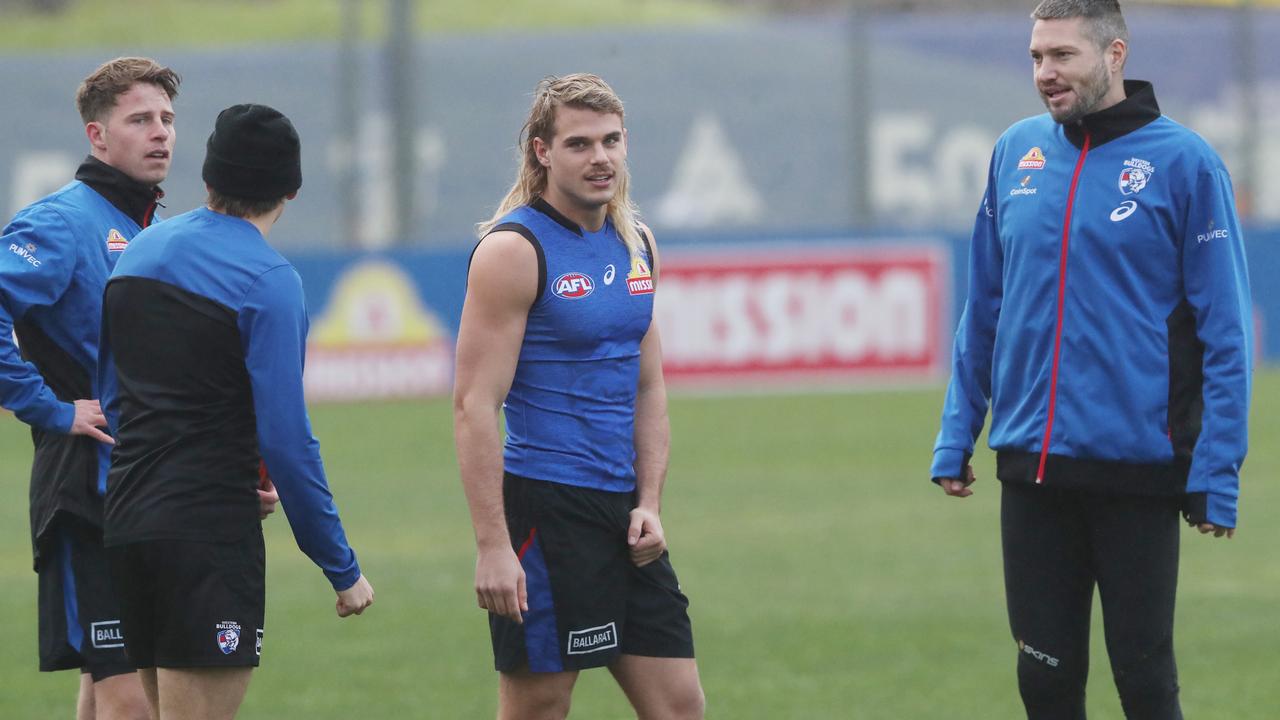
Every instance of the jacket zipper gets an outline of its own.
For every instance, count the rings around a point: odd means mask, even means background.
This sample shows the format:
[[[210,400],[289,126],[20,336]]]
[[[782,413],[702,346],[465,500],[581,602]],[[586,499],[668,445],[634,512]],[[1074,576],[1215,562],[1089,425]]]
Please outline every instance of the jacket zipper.
[[[1090,147],[1091,135],[1086,133],[1073,175],[1069,191],[1061,243],[1056,314],[1056,324],[1047,420],[1035,483],[1043,484],[1046,464],[1049,452],[1050,442],[1055,416],[1065,298],[1065,287],[1070,231],[1073,211],[1080,175]]]
[[[155,213],[160,205],[160,201],[165,195],[163,190],[156,188],[156,195],[145,211],[143,217],[143,228],[150,226],[153,222]]]

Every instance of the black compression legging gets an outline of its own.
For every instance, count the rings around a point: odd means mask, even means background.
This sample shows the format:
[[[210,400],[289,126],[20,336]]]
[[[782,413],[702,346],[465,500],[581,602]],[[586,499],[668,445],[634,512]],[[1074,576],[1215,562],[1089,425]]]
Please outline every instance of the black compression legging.
[[[1130,720],[1181,720],[1177,678],[1173,649],[1173,626],[1179,551],[1179,511],[1177,498],[1096,494],[1018,483],[1003,483],[1001,515],[1006,591],[1011,630],[1018,645],[1017,672],[1020,692],[1030,720],[1085,719],[1085,690],[1088,668],[1088,647],[1093,588],[1099,587],[1107,648],[1124,711]]]

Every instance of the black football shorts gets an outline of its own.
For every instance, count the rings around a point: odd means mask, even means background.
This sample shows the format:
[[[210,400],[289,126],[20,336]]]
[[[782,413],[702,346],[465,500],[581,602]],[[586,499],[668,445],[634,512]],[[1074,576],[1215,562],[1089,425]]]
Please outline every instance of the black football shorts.
[[[261,655],[265,606],[265,548],[260,527],[238,542],[216,542],[181,540],[157,540],[137,542],[107,548],[110,570],[119,595],[128,656],[138,668],[257,667]]]
[[[533,672],[560,672],[608,665],[620,654],[656,657],[693,658],[694,652],[687,597],[682,593],[667,553],[645,567],[636,567],[630,560],[626,537],[635,495],[527,479],[508,474],[504,478],[504,506],[512,543],[525,572],[529,608],[522,625],[490,613],[490,627],[497,671],[511,672],[526,668]]]
[[[38,628],[41,672],[79,668],[95,681],[135,671],[125,654],[118,603],[111,584],[100,530],[74,519],[64,518],[51,532],[38,573]]]

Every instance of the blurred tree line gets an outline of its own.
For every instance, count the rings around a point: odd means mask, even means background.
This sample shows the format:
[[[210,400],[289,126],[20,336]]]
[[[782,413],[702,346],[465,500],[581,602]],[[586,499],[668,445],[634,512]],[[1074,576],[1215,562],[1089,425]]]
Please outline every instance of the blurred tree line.
[[[70,5],[73,0],[0,0],[0,11],[21,10],[31,11],[49,14],[60,12]]]

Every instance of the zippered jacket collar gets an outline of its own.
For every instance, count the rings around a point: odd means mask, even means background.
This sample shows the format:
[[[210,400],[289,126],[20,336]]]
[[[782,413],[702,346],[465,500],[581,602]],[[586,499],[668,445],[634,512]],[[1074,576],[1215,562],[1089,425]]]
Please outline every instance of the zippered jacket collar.
[[[165,193],[157,186],[138,182],[120,170],[89,155],[75,172],[75,179],[84,183],[104,197],[118,209],[131,218],[141,227],[146,227],[150,224],[159,200]]]
[[[1066,137],[1076,148],[1083,148],[1086,133],[1091,137],[1090,145],[1095,148],[1143,127],[1158,118],[1161,112],[1157,102],[1152,84],[1148,81],[1126,80],[1123,85],[1127,97],[1117,104],[1085,116],[1079,122],[1063,126]]]

